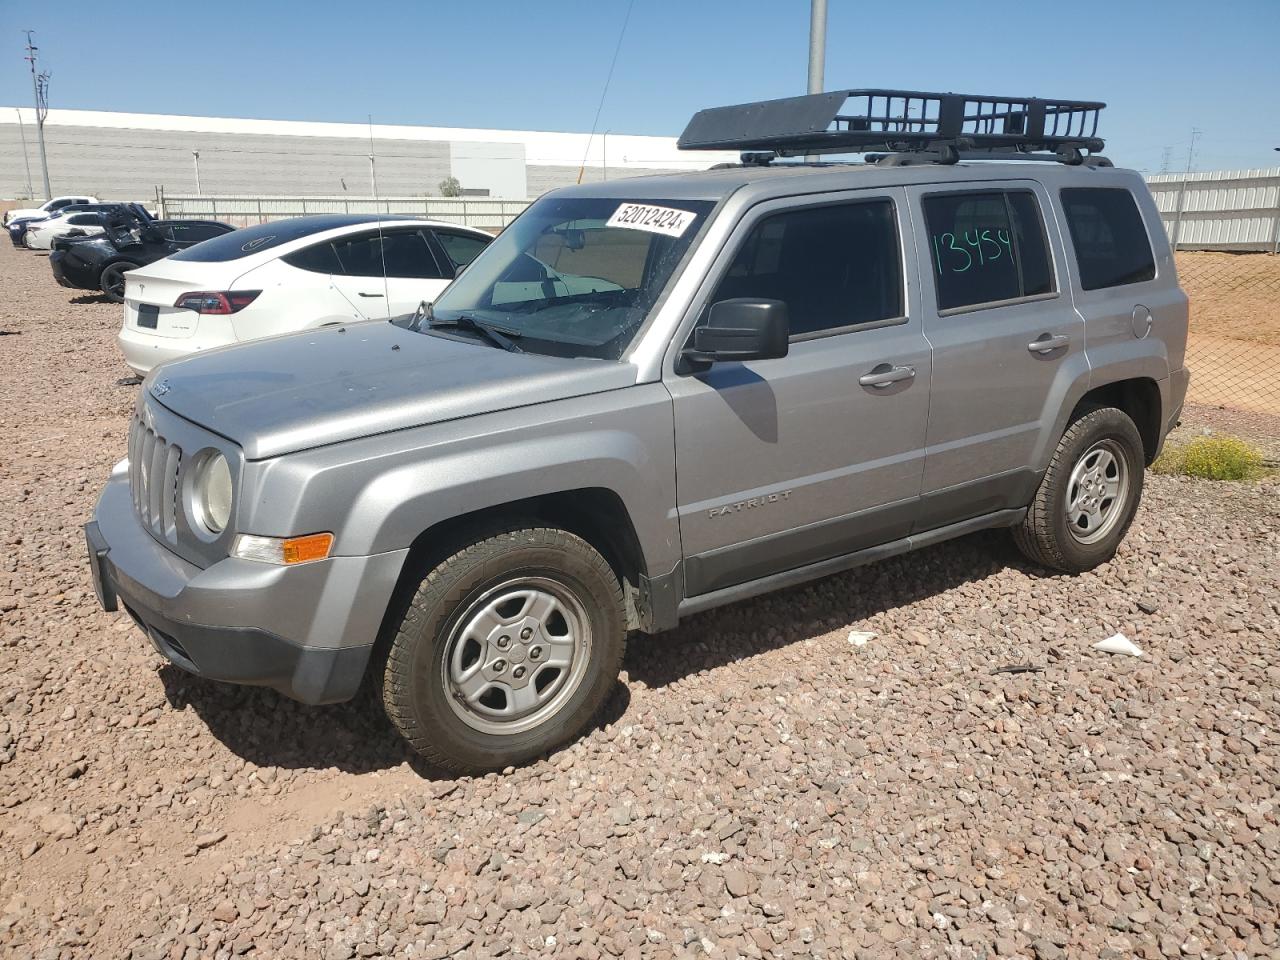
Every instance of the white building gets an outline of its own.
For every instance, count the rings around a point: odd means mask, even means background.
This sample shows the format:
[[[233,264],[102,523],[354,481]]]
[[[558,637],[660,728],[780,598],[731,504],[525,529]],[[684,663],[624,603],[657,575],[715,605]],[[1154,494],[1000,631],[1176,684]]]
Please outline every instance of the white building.
[[[588,134],[396,125],[217,118],[53,109],[44,124],[53,193],[89,192],[105,199],[148,199],[161,187],[169,194],[194,194],[198,191],[206,195],[371,196],[371,166],[375,169],[380,196],[439,196],[441,181],[454,176],[468,195],[523,199],[578,180],[581,168],[583,182],[653,173],[703,169],[715,163],[737,159],[736,154],[677,151],[674,138],[618,134]],[[42,193],[34,113],[30,108],[0,107],[0,197],[18,198]]]

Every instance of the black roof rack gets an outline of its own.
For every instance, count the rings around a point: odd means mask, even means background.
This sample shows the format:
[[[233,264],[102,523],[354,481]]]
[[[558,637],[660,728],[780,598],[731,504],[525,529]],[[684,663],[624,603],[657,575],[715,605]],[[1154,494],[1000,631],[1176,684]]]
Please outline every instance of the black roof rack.
[[[1076,164],[1084,162],[1083,150],[1096,154],[1105,144],[1096,134],[1102,102],[977,95],[880,89],[854,89],[705,109],[694,115],[678,140],[679,149],[762,151],[781,156],[882,152],[914,155],[937,162],[953,163],[962,157],[1041,158]]]

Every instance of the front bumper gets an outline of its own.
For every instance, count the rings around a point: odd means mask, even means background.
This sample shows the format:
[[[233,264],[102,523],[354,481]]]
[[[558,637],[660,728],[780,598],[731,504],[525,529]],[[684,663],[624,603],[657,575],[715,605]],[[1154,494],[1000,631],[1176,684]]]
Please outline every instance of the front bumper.
[[[294,699],[313,704],[345,701],[357,692],[407,550],[366,557],[337,557],[292,568],[229,558],[202,569],[183,560],[156,542],[136,520],[125,476],[117,470],[101,496],[93,521],[85,527],[90,567],[99,603],[108,611],[124,608],[148,637],[156,650],[177,666],[193,674],[215,680],[271,687]]]

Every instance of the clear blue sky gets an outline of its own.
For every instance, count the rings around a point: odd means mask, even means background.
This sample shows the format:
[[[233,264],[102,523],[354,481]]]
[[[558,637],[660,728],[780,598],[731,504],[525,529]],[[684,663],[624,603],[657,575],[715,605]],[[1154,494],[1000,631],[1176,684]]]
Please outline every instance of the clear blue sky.
[[[264,118],[377,122],[576,131],[589,130],[627,6],[626,0],[454,0],[450,2],[333,2],[329,0],[131,0],[127,3],[0,0],[0,104],[29,105],[31,93],[21,29],[36,28],[42,65],[52,71],[52,107]],[[826,87],[885,86],[1106,100],[1101,130],[1117,163],[1157,172],[1169,146],[1173,170],[1185,167],[1191,127],[1202,129],[1193,165],[1203,170],[1280,165],[1280,45],[1280,0],[1074,0],[1068,3],[1043,0],[830,0]],[[805,92],[809,3],[799,0],[636,0],[599,126],[620,133],[676,135],[698,107]]]

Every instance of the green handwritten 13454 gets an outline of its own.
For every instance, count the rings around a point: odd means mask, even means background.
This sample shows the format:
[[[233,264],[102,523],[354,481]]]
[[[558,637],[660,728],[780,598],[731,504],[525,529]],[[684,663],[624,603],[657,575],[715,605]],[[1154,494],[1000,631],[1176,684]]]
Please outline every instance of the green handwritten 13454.
[[[951,261],[945,265],[950,272],[961,273],[966,272],[976,265],[980,267],[1013,256],[1010,236],[1005,229],[997,229],[993,238],[991,229],[964,231],[958,239],[954,233],[948,232],[934,235],[933,240],[936,267],[939,275],[944,274],[944,254]]]

